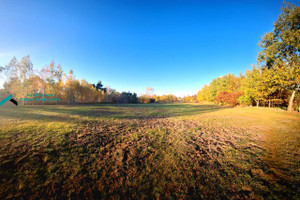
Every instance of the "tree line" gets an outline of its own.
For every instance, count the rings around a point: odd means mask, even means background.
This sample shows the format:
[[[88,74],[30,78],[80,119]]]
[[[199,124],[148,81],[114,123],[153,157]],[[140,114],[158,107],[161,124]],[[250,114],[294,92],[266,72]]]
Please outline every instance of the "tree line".
[[[61,101],[51,102],[40,102],[36,101],[28,102],[18,102],[25,104],[59,104],[88,103],[102,102],[113,103],[137,103],[138,101],[137,93],[125,92],[120,93],[108,87],[103,87],[101,80],[96,84],[89,83],[84,79],[78,80],[71,69],[67,74],[63,72],[62,67],[58,64],[57,66],[53,61],[48,65],[44,66],[41,70],[33,69],[33,65],[30,59],[30,56],[25,56],[19,62],[15,57],[4,67],[0,69],[7,79],[5,79],[4,88],[0,92],[3,96],[12,93],[15,99],[17,100],[26,98],[27,94],[53,94],[55,98],[59,99]]]
[[[11,60],[5,67],[1,67],[0,70],[5,77],[4,89],[0,89],[0,96],[4,97],[12,93],[14,98],[22,102],[18,103],[27,105],[48,104],[63,104],[86,103],[155,103],[153,102],[161,103],[184,102],[196,102],[196,95],[183,97],[177,97],[171,94],[167,95],[153,95],[154,89],[150,88],[153,91],[149,93],[149,88],[146,88],[146,94],[142,95],[139,98],[136,93],[126,92],[117,92],[116,90],[109,87],[104,87],[101,81],[96,84],[89,83],[85,79],[77,80],[72,69],[67,74],[63,72],[61,65],[55,65],[54,60],[48,65],[44,66],[41,70],[34,69],[29,55],[17,60],[14,56]],[[51,94],[57,101],[25,101],[24,99],[36,96],[47,96]]]
[[[236,105],[240,104],[261,106],[287,106],[287,110],[291,111],[298,107],[300,99],[299,93],[300,87],[300,8],[292,4],[288,3],[282,8],[282,12],[274,24],[274,30],[264,35],[259,43],[261,50],[258,55],[256,66],[237,77],[232,74],[230,74],[214,79],[209,85],[205,85],[197,94],[197,101],[203,101],[216,102],[221,104]]]

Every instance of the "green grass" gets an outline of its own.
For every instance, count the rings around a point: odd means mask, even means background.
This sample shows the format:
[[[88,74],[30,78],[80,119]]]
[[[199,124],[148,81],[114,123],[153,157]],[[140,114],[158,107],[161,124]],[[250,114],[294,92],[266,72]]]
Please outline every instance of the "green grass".
[[[294,199],[299,199],[300,170],[300,113],[289,113],[278,109],[256,108],[230,108],[207,104],[133,104],[123,105],[94,104],[90,105],[66,106],[13,106],[7,105],[0,107],[0,199],[84,199],[88,198],[103,199]]]

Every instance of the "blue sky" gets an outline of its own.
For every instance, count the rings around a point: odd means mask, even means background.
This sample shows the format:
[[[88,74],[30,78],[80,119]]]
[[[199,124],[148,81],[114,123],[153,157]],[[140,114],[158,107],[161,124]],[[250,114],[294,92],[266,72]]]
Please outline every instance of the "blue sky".
[[[112,0],[102,1],[49,1],[28,1],[0,0],[0,66],[7,64],[14,55],[19,59],[26,55],[30,55],[35,68],[40,69],[52,60],[61,64],[65,72],[72,68],[78,79],[85,78],[88,82],[95,83],[99,80],[118,91],[131,91],[140,94],[144,93],[146,87],[153,87],[156,94],[167,94],[171,93],[180,96],[194,94],[205,84],[209,83],[214,78],[230,73],[237,75],[256,63],[256,57],[259,50],[258,43],[263,34],[272,30],[274,22],[281,12],[283,1],[262,1],[258,0],[220,1],[149,0],[141,1]],[[296,1],[290,1],[298,5]]]

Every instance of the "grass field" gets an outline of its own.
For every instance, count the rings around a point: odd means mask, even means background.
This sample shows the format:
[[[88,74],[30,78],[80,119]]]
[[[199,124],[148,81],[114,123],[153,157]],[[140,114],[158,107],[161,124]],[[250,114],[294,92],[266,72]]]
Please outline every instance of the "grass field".
[[[91,198],[98,199],[288,199],[300,199],[300,114],[286,112],[278,109],[256,108],[230,108],[200,104],[162,104],[110,105],[64,106],[14,106],[7,105],[0,107],[0,199],[87,199]]]

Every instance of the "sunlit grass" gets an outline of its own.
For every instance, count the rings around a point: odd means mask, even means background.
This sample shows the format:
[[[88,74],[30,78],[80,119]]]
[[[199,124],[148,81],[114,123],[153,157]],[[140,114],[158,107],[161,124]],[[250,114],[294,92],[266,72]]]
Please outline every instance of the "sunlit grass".
[[[81,198],[124,199],[128,198],[141,199],[250,199],[297,199],[299,192],[299,184],[300,114],[290,113],[278,109],[256,108],[229,108],[212,105],[190,104],[158,104],[98,105],[94,104],[75,106],[24,106],[14,107],[10,106],[0,107],[0,162],[1,172],[0,195],[1,199],[8,198],[54,199]]]

